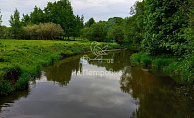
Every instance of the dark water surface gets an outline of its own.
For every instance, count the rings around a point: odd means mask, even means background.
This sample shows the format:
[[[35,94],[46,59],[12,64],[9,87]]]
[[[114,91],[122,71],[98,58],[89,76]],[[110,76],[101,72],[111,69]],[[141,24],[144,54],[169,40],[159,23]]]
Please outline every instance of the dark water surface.
[[[0,117],[3,118],[185,118],[189,118],[193,116],[192,105],[189,103],[184,101],[185,97],[181,95],[177,89],[179,85],[171,78],[167,76],[155,75],[148,71],[149,70],[136,67],[131,67],[129,60],[130,55],[129,51],[121,51],[117,52],[111,52],[103,59],[114,59],[113,63],[109,63],[105,60],[101,61],[90,60],[90,61],[80,59],[81,55],[70,57],[63,60],[51,66],[44,68],[40,77],[30,83],[30,86],[28,90],[17,92],[13,95],[6,97],[0,97]],[[95,58],[92,54],[88,54],[91,59]]]

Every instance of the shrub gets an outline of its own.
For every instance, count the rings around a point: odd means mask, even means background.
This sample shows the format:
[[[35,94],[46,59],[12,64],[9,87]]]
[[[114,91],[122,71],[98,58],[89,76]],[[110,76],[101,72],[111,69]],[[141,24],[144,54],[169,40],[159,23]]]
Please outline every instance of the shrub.
[[[25,75],[22,75],[16,83],[16,88],[20,90],[26,89],[28,87],[29,83],[29,77],[26,73]]]
[[[147,57],[148,58],[143,58],[142,61],[145,66],[148,66],[152,64],[152,60]]]
[[[0,90],[0,95],[3,94],[7,95],[8,93],[12,92],[12,90],[11,83],[10,83],[7,81],[3,82],[0,82],[0,88],[1,92]]]
[[[140,53],[136,53],[131,56],[131,60],[132,60],[139,63],[140,65],[141,57]]]
[[[167,66],[172,62],[170,59],[165,59],[160,58],[153,60],[153,65],[156,67],[161,69],[162,67]]]
[[[57,37],[58,37],[64,33],[64,32],[60,25],[59,25],[52,23],[41,23],[38,25],[29,25],[25,27],[23,27],[23,31],[24,37],[23,37],[24,39],[39,40],[53,40]]]

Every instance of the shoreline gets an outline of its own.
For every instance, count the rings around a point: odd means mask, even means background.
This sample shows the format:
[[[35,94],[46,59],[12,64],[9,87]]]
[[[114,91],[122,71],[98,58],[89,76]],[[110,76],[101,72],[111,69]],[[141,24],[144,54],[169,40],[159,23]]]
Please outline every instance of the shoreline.
[[[28,87],[30,79],[34,77],[41,71],[42,67],[44,67],[63,59],[66,57],[68,57],[91,52],[90,49],[90,43],[92,42],[74,41],[51,41],[45,40],[47,41],[41,40],[0,40],[0,44],[6,45],[5,51],[1,51],[0,64],[0,95],[6,95],[14,93],[14,91],[26,89]],[[105,51],[114,51],[125,50],[118,44],[108,43],[104,42],[100,42],[102,46],[103,44],[109,45],[109,49]],[[0,49],[0,50],[4,50],[5,49]]]
[[[84,51],[86,52],[76,53],[71,55],[67,55],[62,53],[61,54],[63,60],[64,58],[74,56],[88,53],[92,53],[92,51]],[[127,50],[127,48],[121,49],[123,48],[119,49],[114,49],[102,50],[106,52],[117,51]]]

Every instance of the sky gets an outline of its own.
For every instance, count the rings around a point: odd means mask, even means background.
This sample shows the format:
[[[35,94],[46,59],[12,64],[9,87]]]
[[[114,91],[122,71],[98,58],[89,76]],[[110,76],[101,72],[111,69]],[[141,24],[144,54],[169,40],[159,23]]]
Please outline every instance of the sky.
[[[124,18],[130,16],[129,14],[130,8],[137,0],[68,0],[70,1],[73,8],[74,14],[75,15],[84,15],[84,20],[85,22],[89,20],[89,18],[93,17],[97,22],[100,20],[105,20],[106,22],[109,18],[114,17],[120,17]],[[30,14],[35,6],[42,8],[40,9],[44,9],[44,7],[46,7],[48,1],[53,2],[59,0],[0,0],[0,7],[1,11],[2,19],[3,20],[2,25],[9,26],[9,23],[10,15],[14,13],[15,8],[17,8],[18,9],[20,13],[20,17],[22,17],[22,14]]]

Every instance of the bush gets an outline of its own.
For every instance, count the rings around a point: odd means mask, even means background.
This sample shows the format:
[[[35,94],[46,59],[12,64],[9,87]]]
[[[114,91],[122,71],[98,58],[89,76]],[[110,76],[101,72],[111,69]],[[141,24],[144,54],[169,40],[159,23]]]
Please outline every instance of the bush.
[[[11,92],[12,92],[12,90],[11,83],[10,83],[7,81],[3,82],[0,82],[0,88],[1,92],[0,90],[0,95],[3,94],[1,95],[6,95]]]
[[[142,61],[143,63],[146,67],[151,65],[152,64],[152,60],[147,57],[148,58],[143,58]]]
[[[140,64],[141,58],[141,54],[140,53],[136,53],[131,56],[131,60],[132,60]]]
[[[159,58],[154,60],[153,61],[153,65],[158,68],[162,69],[163,67],[168,66],[171,62],[171,60],[169,59],[165,59]]]
[[[64,33],[64,32],[60,25],[59,25],[52,23],[41,23],[38,25],[29,25],[25,27],[23,27],[23,31],[24,37],[23,37],[24,39],[39,40],[53,40],[57,37],[58,37]]]
[[[26,89],[28,87],[29,83],[29,77],[26,73],[25,75],[22,75],[16,83],[16,88],[20,90]]]

